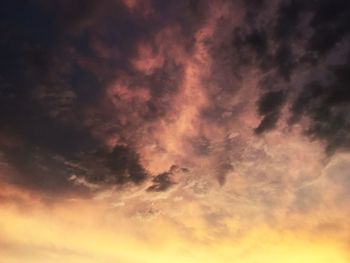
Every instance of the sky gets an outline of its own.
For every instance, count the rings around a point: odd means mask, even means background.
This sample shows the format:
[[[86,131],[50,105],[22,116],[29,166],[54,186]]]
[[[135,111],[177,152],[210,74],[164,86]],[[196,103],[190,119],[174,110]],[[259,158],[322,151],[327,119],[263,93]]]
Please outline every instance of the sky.
[[[122,0],[4,0],[0,7],[0,263],[230,263],[350,263],[350,0]]]

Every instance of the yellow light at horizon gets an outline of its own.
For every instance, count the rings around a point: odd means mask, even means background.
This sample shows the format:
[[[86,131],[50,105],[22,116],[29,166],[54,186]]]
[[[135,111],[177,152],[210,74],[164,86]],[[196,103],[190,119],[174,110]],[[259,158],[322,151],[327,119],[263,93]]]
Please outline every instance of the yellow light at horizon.
[[[78,263],[82,262],[93,263],[158,263],[165,262],[170,263],[177,262],[190,263],[194,262],[213,263],[219,262],[262,263],[330,263],[348,263],[349,255],[340,240],[335,240],[313,237],[306,233],[300,233],[294,234],[290,231],[279,231],[263,226],[257,226],[252,230],[241,236],[236,238],[217,237],[209,242],[188,239],[180,233],[178,228],[164,217],[157,219],[152,222],[144,223],[116,217],[114,223],[106,219],[104,215],[98,214],[103,210],[85,206],[66,206],[52,209],[52,215],[35,207],[32,212],[23,212],[10,207],[0,207],[0,232],[1,236],[0,251],[0,263],[48,263],[70,262]],[[193,220],[188,222],[188,227],[199,227],[193,224],[198,223],[200,228],[205,227]],[[202,228],[203,233],[207,232]]]

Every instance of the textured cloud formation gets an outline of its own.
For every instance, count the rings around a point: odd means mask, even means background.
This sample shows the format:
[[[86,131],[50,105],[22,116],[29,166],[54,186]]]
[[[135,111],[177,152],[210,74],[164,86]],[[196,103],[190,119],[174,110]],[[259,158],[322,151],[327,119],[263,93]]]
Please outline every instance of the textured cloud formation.
[[[7,262],[54,262],[244,262],[326,262],[345,263],[349,258],[350,226],[347,219],[350,214],[349,178],[350,116],[349,72],[350,68],[350,2],[346,0],[250,0],[219,1],[195,0],[170,1],[154,0],[59,0],[50,2],[38,0],[22,1],[15,0],[2,2],[0,10],[0,219],[0,257]],[[63,237],[75,230],[77,235],[67,242]],[[134,255],[135,248],[140,248],[140,255]]]

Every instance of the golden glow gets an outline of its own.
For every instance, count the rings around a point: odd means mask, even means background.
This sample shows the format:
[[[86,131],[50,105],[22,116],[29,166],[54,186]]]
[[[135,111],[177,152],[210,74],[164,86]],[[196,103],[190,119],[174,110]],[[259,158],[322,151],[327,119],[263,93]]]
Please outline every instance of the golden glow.
[[[136,263],[185,262],[214,262],[271,263],[285,262],[290,263],[330,263],[347,263],[349,254],[346,249],[341,243],[326,237],[312,237],[306,233],[295,231],[278,230],[264,225],[258,225],[234,237],[225,237],[213,239],[207,235],[207,230],[199,218],[186,218],[183,229],[164,216],[152,221],[142,222],[125,216],[115,211],[108,211],[103,206],[73,202],[72,204],[57,204],[50,208],[40,207],[33,207],[31,211],[22,211],[17,207],[10,205],[1,207],[0,214],[1,236],[0,262],[12,263],[21,262],[37,263],[52,262],[107,262]],[[190,238],[184,228],[194,228],[196,233]]]

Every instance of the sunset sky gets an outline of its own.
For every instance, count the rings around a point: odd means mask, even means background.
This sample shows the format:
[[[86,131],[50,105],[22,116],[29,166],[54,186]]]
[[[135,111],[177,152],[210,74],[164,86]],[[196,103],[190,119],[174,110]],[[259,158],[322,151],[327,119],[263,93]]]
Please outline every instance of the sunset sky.
[[[4,0],[0,6],[0,263],[350,263],[350,0],[50,0]]]

